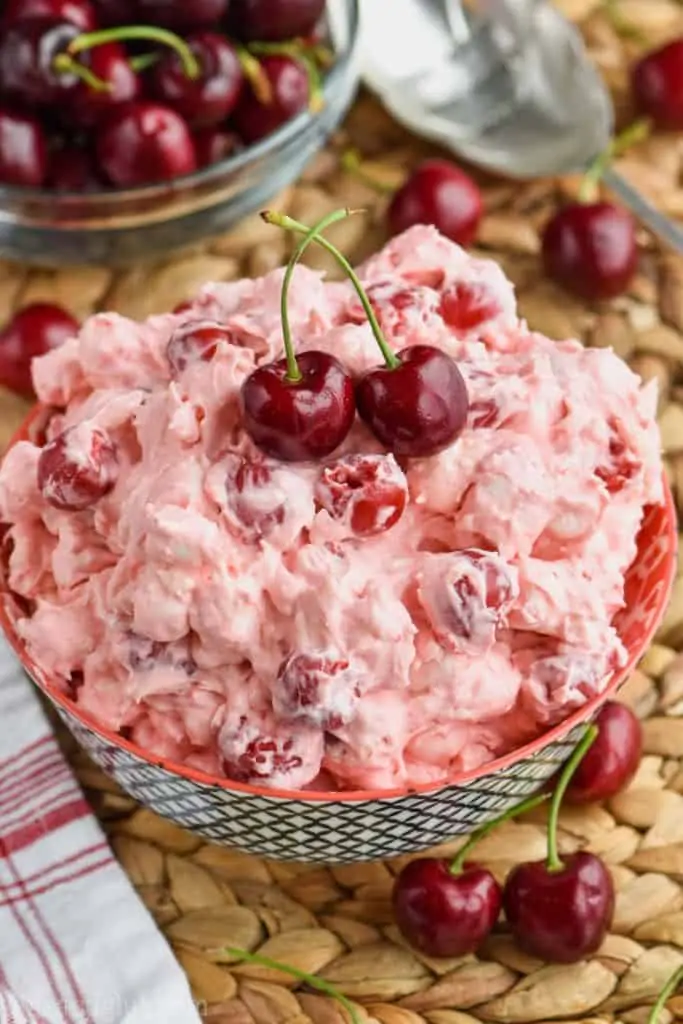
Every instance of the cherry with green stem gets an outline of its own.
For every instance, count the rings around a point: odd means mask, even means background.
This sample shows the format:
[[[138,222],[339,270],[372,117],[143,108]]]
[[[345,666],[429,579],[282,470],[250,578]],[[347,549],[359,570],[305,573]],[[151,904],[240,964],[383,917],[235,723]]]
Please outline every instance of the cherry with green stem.
[[[614,889],[611,876],[602,860],[592,854],[581,851],[563,859],[559,855],[557,843],[558,816],[564,795],[580,762],[599,734],[597,727],[590,724],[563,769],[551,800],[548,819],[548,850],[546,860],[519,864],[508,877],[503,894],[503,906],[512,933],[519,945],[527,952],[549,962],[570,963],[579,961],[599,948],[611,923],[614,907]]]
[[[329,252],[349,278],[358,296],[386,365],[368,370],[356,383],[356,402],[359,414],[369,428],[385,447],[397,455],[412,457],[431,456],[454,442],[465,427],[469,405],[466,385],[457,365],[445,352],[428,345],[415,345],[396,353],[389,346],[383,334],[362,283],[346,258],[330,241],[317,234],[315,242]],[[308,233],[308,227],[287,216],[269,212],[261,216],[268,222],[298,233]]]
[[[350,431],[355,415],[353,380],[344,367],[334,356],[320,350],[308,350],[296,355],[288,309],[288,294],[294,270],[307,248],[326,227],[349,216],[353,211],[336,210],[323,218],[312,229],[305,228],[305,237],[293,254],[284,275],[281,294],[281,315],[285,358],[259,367],[249,375],[242,386],[241,395],[245,429],[255,444],[268,454],[284,461],[305,461],[329,455],[340,445]]]
[[[358,1011],[350,1000],[333,985],[325,980],[293,966],[237,947],[228,947],[220,950],[221,953],[241,962],[249,963],[260,966],[286,974],[293,978],[305,983],[310,987],[335,1000],[348,1013],[350,1024],[362,1024]]]
[[[435,957],[458,957],[474,952],[490,934],[499,916],[502,900],[502,890],[492,873],[480,865],[469,863],[470,854],[477,844],[502,824],[537,807],[549,799],[549,794],[537,794],[508,810],[474,832],[451,862],[443,858],[427,857],[411,861],[396,877],[392,899],[395,919],[401,933],[412,946],[427,955]]]
[[[599,199],[599,184],[611,163],[636,143],[646,138],[650,130],[649,122],[640,119],[614,139],[606,149],[598,155],[584,176],[577,201],[565,205],[545,225],[542,240],[542,258],[546,274],[569,291],[589,300],[609,299],[623,293],[628,287],[636,271],[638,259],[635,222],[627,210],[610,202]]]
[[[662,989],[648,1017],[647,1024],[660,1024],[660,1016],[667,1002],[683,982],[683,966],[681,966],[670,977]]]

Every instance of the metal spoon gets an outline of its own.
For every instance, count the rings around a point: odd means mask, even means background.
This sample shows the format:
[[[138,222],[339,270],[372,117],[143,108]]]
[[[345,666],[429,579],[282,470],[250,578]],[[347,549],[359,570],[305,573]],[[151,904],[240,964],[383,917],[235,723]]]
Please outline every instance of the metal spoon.
[[[479,0],[475,9],[456,0],[389,0],[363,0],[363,76],[367,85],[377,93],[390,112],[411,130],[444,145],[472,163],[514,178],[526,179],[582,171],[609,145],[614,127],[611,98],[586,51],[578,30],[545,0]],[[662,214],[615,171],[609,168],[602,180],[649,230],[683,254],[683,228]]]

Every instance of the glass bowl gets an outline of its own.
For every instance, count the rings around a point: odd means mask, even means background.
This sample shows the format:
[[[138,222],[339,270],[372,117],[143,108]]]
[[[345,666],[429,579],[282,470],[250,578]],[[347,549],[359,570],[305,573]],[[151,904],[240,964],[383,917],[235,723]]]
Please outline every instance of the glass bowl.
[[[166,182],[133,189],[81,194],[15,187],[0,187],[0,257],[39,265],[90,264],[126,264],[150,257],[160,256],[223,232],[265,203],[296,178],[342,119],[354,97],[358,81],[359,34],[359,0],[328,0],[327,16],[337,61],[324,78],[324,104],[319,113],[302,113],[267,138],[236,155],[190,175]]]

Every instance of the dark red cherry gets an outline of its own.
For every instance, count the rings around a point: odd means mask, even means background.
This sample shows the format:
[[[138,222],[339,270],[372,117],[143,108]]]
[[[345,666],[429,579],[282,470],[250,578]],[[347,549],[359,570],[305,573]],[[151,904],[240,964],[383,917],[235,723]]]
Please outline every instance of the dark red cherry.
[[[246,41],[277,42],[309,35],[322,16],[325,8],[325,0],[231,0],[230,13],[230,26],[237,37]]]
[[[271,101],[265,104],[257,98],[251,86],[245,87],[233,116],[233,121],[240,137],[248,143],[254,143],[268,135],[308,107],[310,99],[310,85],[309,74],[302,63],[289,56],[272,55],[262,58],[261,65],[272,91]]]
[[[589,300],[609,299],[623,293],[628,287],[637,269],[638,257],[634,220],[627,210],[605,201],[590,203],[569,203],[553,216],[544,229],[542,243],[543,264],[547,275],[569,291]]]
[[[186,122],[179,114],[167,107],[147,101],[138,101],[125,104],[111,112],[99,128],[96,139],[96,151],[100,170],[112,184],[121,187],[132,187],[174,178],[195,171],[197,166],[193,140]]]
[[[169,341],[167,348],[167,357],[173,378],[177,378],[189,365],[201,361],[208,362],[212,360],[220,345],[233,344],[233,338],[229,329],[214,321],[204,320],[191,320],[176,328]]]
[[[545,861],[523,863],[514,868],[507,880],[503,896],[503,904],[509,926],[516,940],[525,951],[546,961],[558,963],[574,963],[595,952],[602,943],[611,923],[614,907],[614,890],[611,874],[599,858],[587,852],[579,852],[565,858],[559,869],[550,869]]]
[[[199,28],[210,28],[218,26],[228,11],[230,0],[135,0],[135,20],[146,24],[159,25],[182,33]]]
[[[432,225],[448,238],[462,246],[469,246],[475,238],[483,211],[482,193],[475,181],[453,163],[442,159],[432,159],[423,162],[413,172],[405,183],[393,196],[387,212],[389,228],[392,234],[396,235],[418,224]]]
[[[97,27],[97,18],[94,6],[89,0],[7,0],[4,13],[2,17],[2,23],[6,26],[14,22],[37,18],[49,18],[69,22],[76,26],[81,32],[91,32]]]
[[[47,182],[48,186],[58,191],[64,191],[80,193],[100,191],[105,187],[98,175],[92,155],[86,149],[73,145],[54,150],[49,159]]]
[[[114,487],[118,473],[118,458],[115,444],[103,430],[85,422],[66,430],[43,448],[38,461],[38,486],[46,502],[59,510],[80,511],[93,506]]]
[[[193,136],[198,167],[206,167],[226,159],[240,150],[241,144],[239,137],[234,133],[218,127],[199,129]]]
[[[501,312],[500,307],[496,299],[483,284],[463,282],[458,281],[448,286],[443,290],[440,301],[439,312],[446,323],[456,331],[469,331],[494,318]]]
[[[107,89],[95,89],[83,81],[79,81],[70,94],[64,114],[65,123],[83,128],[90,128],[99,123],[109,111],[122,104],[136,99],[141,91],[140,79],[131,66],[127,53],[123,46],[117,42],[109,42],[77,55],[79,63],[85,66],[99,79],[107,85]]]
[[[356,398],[359,415],[383,445],[398,455],[421,457],[432,455],[451,444],[459,435],[466,424],[468,412],[468,396],[465,382],[455,362],[444,352],[430,346],[418,345],[403,350],[398,355],[401,364],[394,368],[383,366],[368,371],[356,385]]]
[[[193,79],[189,77],[177,53],[170,49],[152,70],[150,78],[150,87],[155,97],[175,110],[194,128],[218,125],[230,115],[237,104],[244,82],[243,72],[235,47],[228,39],[214,32],[202,31],[188,36],[186,41],[200,65],[201,73],[199,78]]]
[[[79,34],[79,28],[67,21],[51,18],[34,18],[15,22],[0,32],[0,91],[9,97],[29,106],[54,106],[65,101],[78,82],[75,76],[58,68],[58,59],[64,55],[68,46]]]
[[[627,705],[608,700],[602,707],[595,720],[599,731],[597,738],[584,756],[572,778],[566,793],[567,802],[578,804],[601,801],[613,796],[627,785],[633,777],[639,765],[642,749],[642,729],[639,721]]]
[[[497,921],[501,906],[501,890],[493,875],[487,870],[478,866],[467,866],[458,875],[451,872],[448,861],[429,857],[411,861],[396,877],[393,892],[393,908],[397,925],[405,939],[420,952],[433,957],[459,957],[474,952],[486,938]]]
[[[259,367],[244,382],[242,389],[245,428],[254,442],[267,453],[284,461],[304,461],[328,456],[340,445],[350,430],[355,414],[353,382],[347,371],[337,359],[323,352],[310,350],[296,355],[302,380],[292,383],[288,378],[288,367],[285,359]]]
[[[45,303],[36,303],[19,310],[0,332],[0,384],[24,396],[31,396],[33,392],[30,368],[32,359],[45,353],[78,334],[80,324],[68,312],[57,306]]]
[[[635,103],[640,113],[651,119],[655,126],[661,129],[676,130],[683,129],[683,38],[677,38],[641,58],[633,67],[631,73],[632,90]]]
[[[134,23],[137,15],[136,0],[92,0],[95,7],[99,23],[105,26],[113,26],[128,25]]]
[[[398,522],[404,512],[408,497],[408,487],[406,478],[402,470],[391,455],[363,454],[351,454],[337,459],[323,466],[315,487],[315,498],[318,505],[327,511],[332,518],[343,523],[356,536],[372,536],[389,530]]]
[[[45,183],[48,163],[47,141],[41,122],[33,116],[16,112],[8,108],[0,108],[0,184],[39,187]]]

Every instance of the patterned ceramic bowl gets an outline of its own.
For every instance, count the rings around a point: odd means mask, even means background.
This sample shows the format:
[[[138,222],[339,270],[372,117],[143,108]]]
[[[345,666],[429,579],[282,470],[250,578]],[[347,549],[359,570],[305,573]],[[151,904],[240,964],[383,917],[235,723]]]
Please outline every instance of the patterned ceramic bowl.
[[[331,793],[276,790],[229,782],[154,756],[99,725],[75,706],[28,656],[14,626],[21,609],[4,580],[0,581],[0,624],[23,666],[97,764],[139,802],[209,840],[277,860],[340,863],[378,859],[423,849],[474,829],[541,788],[566,760],[580,735],[582,724],[592,718],[606,698],[614,694],[643,654],[663,617],[675,571],[677,542],[676,514],[669,487],[665,480],[665,504],[648,509],[638,539],[638,555],[626,578],[626,606],[615,622],[629,652],[628,664],[611,678],[604,692],[550,731],[525,746],[476,770],[455,775],[446,784],[421,786],[408,790]],[[12,442],[24,439],[39,440],[48,412],[38,407],[29,417]]]

